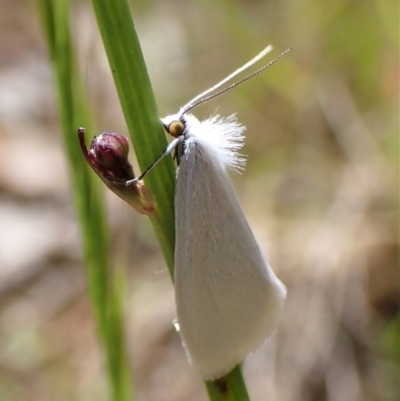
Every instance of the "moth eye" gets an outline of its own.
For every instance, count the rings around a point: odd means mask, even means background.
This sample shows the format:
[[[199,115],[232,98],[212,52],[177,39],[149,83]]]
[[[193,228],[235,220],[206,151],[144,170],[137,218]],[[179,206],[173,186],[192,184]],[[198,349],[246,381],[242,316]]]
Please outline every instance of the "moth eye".
[[[172,136],[176,138],[182,135],[183,132],[185,128],[185,126],[181,121],[177,120],[171,123],[168,128],[168,133]]]

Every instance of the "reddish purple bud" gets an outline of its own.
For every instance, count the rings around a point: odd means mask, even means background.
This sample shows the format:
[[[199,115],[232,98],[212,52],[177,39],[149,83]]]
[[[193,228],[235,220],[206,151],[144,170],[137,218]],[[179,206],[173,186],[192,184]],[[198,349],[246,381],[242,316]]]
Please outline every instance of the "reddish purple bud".
[[[94,138],[91,144],[89,153],[86,147],[84,137],[85,132],[84,128],[79,128],[78,133],[81,148],[86,160],[107,186],[111,190],[120,197],[127,202],[140,213],[149,214],[153,213],[156,205],[154,197],[149,189],[148,189],[141,180],[129,186],[125,186],[126,181],[135,178],[132,167],[128,160],[129,145],[127,138],[115,133],[105,132]]]
[[[105,132],[93,139],[90,147],[89,156],[92,165],[96,172],[102,174],[103,176],[112,180],[121,181],[125,181],[134,178],[132,167],[127,158],[129,150],[129,145],[126,138],[118,134]]]

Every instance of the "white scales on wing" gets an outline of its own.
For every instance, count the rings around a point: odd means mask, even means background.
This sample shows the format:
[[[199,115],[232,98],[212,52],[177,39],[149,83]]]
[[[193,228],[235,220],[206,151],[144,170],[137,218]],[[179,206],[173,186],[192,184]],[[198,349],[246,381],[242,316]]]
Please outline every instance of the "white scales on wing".
[[[205,379],[212,380],[222,377],[259,347],[276,326],[286,295],[286,288],[276,276],[265,260],[252,232],[229,179],[227,169],[236,170],[244,168],[245,160],[238,152],[243,144],[243,126],[238,123],[234,115],[224,118],[215,115],[203,121],[188,113],[192,108],[233,88],[269,67],[287,52],[243,79],[216,93],[209,95],[231,79],[266,55],[273,48],[269,46],[253,59],[213,87],[193,99],[176,114],[166,117],[161,120],[166,131],[175,138],[157,160],[137,179],[128,181],[127,185],[141,179],[166,155],[176,148],[178,157],[178,167],[175,197],[175,220],[176,234],[175,257],[175,293],[179,331],[190,361]]]

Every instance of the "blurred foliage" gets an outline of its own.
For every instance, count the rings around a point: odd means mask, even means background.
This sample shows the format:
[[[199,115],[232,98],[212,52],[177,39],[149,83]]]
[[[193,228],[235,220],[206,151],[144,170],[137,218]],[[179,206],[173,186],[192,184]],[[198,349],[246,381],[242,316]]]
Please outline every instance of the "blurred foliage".
[[[92,124],[87,100],[84,93],[75,58],[75,53],[71,41],[69,15],[69,4],[67,0],[40,0],[38,4],[40,8],[42,24],[45,32],[49,51],[55,77],[55,85],[57,89],[58,107],[65,148],[70,167],[73,194],[77,213],[81,227],[82,246],[84,251],[88,294],[92,304],[100,338],[104,347],[106,363],[114,401],[129,401],[132,397],[124,334],[122,300],[124,289],[123,281],[117,277],[120,272],[112,273],[109,254],[109,234],[105,214],[103,197],[100,192],[98,183],[90,172],[77,141],[77,128],[83,124],[91,129]]]

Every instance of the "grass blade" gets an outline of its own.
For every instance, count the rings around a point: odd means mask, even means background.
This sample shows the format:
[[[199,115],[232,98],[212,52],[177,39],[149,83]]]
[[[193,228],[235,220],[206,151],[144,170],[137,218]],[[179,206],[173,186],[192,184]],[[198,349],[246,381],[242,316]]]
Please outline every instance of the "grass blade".
[[[101,34],[121,104],[140,167],[142,171],[153,162],[166,146],[166,141],[160,122],[153,93],[145,64],[128,5],[126,0],[92,0]],[[166,158],[146,178],[146,183],[150,188],[157,199],[158,209],[152,221],[171,275],[173,278],[174,230],[174,211],[173,207],[174,185],[174,170],[171,158]],[[238,366],[222,380],[215,382],[206,382],[207,390],[211,401],[245,401],[249,400],[244,382]],[[226,385],[226,392],[221,392],[221,381]]]
[[[100,182],[90,170],[82,156],[77,137],[77,128],[81,125],[88,127],[93,126],[83,88],[76,67],[69,29],[69,12],[67,0],[40,0],[39,4],[43,26],[45,31],[56,80],[58,103],[64,143],[70,166],[72,186],[74,190],[74,199],[82,230],[82,236],[89,296],[93,307],[99,331],[105,349],[107,365],[113,394],[114,401],[127,401],[132,399],[123,327],[123,314],[121,294],[122,290],[121,280],[115,279],[110,269],[109,256],[109,234],[104,211],[103,198],[100,189]]]

